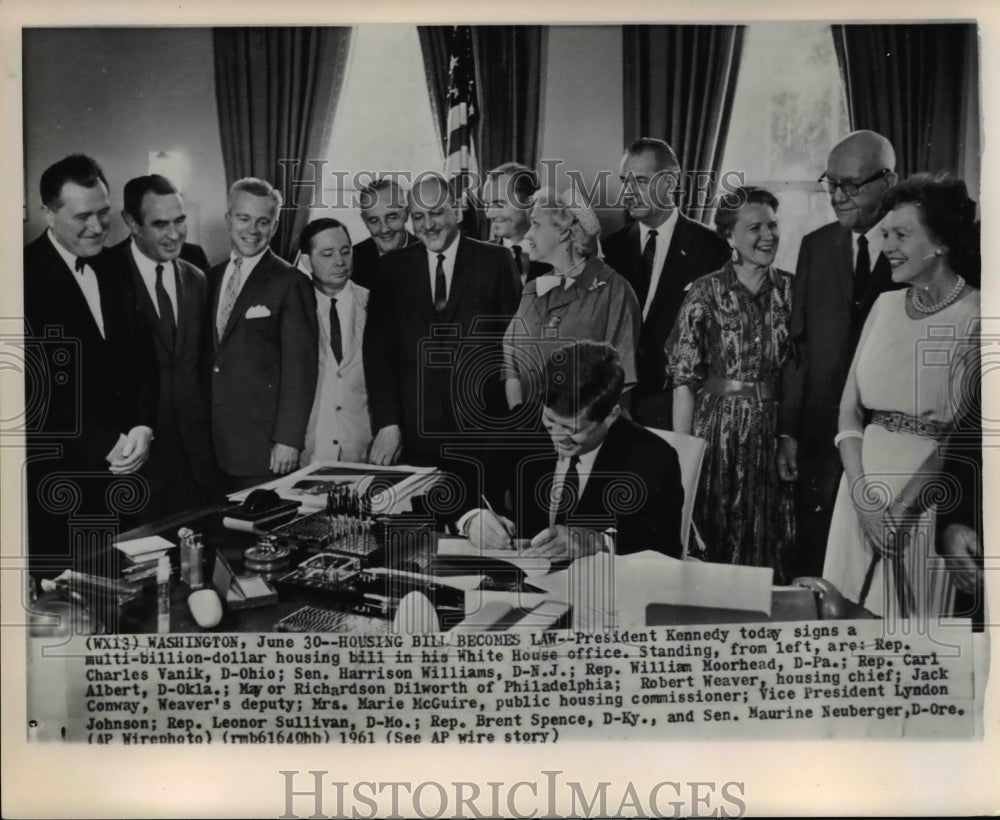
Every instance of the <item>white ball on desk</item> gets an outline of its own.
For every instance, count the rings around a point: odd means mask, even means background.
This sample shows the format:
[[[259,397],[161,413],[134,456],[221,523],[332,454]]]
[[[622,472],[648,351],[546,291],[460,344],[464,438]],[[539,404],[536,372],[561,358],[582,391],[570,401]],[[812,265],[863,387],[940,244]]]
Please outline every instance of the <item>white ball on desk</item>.
[[[212,589],[203,589],[192,592],[188,598],[188,603],[192,616],[201,628],[212,628],[219,624],[223,613],[220,600],[216,592]]]

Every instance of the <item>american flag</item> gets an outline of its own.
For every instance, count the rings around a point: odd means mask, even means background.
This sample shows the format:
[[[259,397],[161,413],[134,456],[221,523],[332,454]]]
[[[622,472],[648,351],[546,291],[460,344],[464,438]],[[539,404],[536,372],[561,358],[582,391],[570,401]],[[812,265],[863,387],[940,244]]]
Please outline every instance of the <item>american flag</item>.
[[[479,106],[471,26],[453,26],[449,65],[448,109],[445,170],[448,177],[468,172],[478,173],[473,138],[479,115]]]

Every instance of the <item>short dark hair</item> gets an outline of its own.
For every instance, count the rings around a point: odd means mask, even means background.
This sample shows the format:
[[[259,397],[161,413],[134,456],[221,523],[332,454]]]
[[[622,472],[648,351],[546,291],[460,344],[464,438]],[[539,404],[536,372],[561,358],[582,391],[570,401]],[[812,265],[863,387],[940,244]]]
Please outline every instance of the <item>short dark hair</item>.
[[[40,193],[42,203],[51,210],[62,206],[60,195],[63,187],[68,181],[86,188],[96,187],[99,182],[104,184],[105,188],[109,187],[101,166],[92,158],[86,155],[77,153],[68,156],[52,165],[43,172],[40,181]]]
[[[511,176],[510,182],[517,200],[522,204],[526,204],[539,188],[537,176],[534,171],[525,165],[515,162],[506,162],[489,171],[487,175],[488,180],[496,180],[505,175]]]
[[[350,244],[351,238],[348,228],[338,220],[330,217],[324,217],[309,222],[303,229],[299,237],[299,249],[302,254],[307,255],[311,252],[312,242],[315,236],[328,229],[337,228],[343,229]]]
[[[128,181],[124,187],[123,200],[123,208],[138,224],[142,224],[141,205],[146,193],[153,193],[157,195],[164,195],[177,194],[178,190],[169,179],[157,174],[152,174],[134,178]]]
[[[589,421],[600,421],[606,418],[620,399],[624,388],[625,376],[619,353],[609,343],[584,340],[567,344],[553,351],[545,364],[546,388],[544,403],[546,407],[563,416],[574,417],[584,410]]]
[[[626,147],[626,154],[636,155],[648,152],[655,154],[658,168],[664,171],[680,174],[680,165],[676,154],[670,145],[665,140],[648,137],[641,137]]]
[[[902,205],[911,204],[917,207],[921,222],[931,234],[947,248],[947,260],[953,270],[978,287],[980,276],[980,231],[976,216],[976,203],[970,198],[964,181],[950,174],[935,174],[920,173],[912,175],[889,190],[883,198],[882,206],[885,213]]]
[[[716,212],[714,221],[717,233],[725,239],[731,235],[737,221],[741,209],[748,204],[761,204],[769,206],[776,212],[779,206],[779,202],[773,193],[765,188],[753,186],[746,186],[735,189],[722,198]]]

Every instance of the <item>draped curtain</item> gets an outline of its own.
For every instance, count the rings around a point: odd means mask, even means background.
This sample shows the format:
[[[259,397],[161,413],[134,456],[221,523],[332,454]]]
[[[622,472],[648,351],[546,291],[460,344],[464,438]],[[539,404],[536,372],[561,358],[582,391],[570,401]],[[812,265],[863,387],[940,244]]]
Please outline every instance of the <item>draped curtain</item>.
[[[216,89],[223,157],[228,185],[245,176],[257,176],[270,182],[282,191],[286,203],[271,249],[289,261],[294,257],[297,238],[308,217],[310,204],[320,199],[320,190],[310,185],[293,186],[292,181],[316,178],[316,186],[322,185],[322,166],[306,164],[309,159],[324,161],[346,66],[351,29],[346,27],[284,27],[213,29]]]
[[[665,139],[676,152],[686,182],[692,180],[694,173],[709,173],[718,180],[732,110],[744,36],[744,26],[704,25],[680,25],[648,26],[623,26],[624,108],[624,136],[626,145],[643,136]],[[696,196],[682,196],[678,204],[684,215],[707,223],[713,209],[710,201],[699,202]]]
[[[852,130],[869,129],[881,133],[891,141],[896,150],[898,171],[901,178],[916,171],[959,171],[962,167],[968,134],[964,114],[968,87],[965,74],[977,61],[967,59],[968,48],[976,49],[974,24],[833,25],[834,43],[847,94],[848,110]]]
[[[542,76],[548,30],[541,26],[476,26],[474,31],[479,69],[482,114],[478,149],[481,166],[485,172],[507,161],[517,161],[534,170],[538,160],[538,153]]]
[[[472,26],[480,113],[476,139],[476,153],[481,175],[504,162],[515,161],[534,169],[538,160],[542,79],[547,29],[541,26]],[[448,80],[452,26],[419,26],[418,30],[424,62],[427,85],[439,137],[443,146],[447,142]],[[482,211],[473,207],[467,211],[464,228],[473,235],[485,236],[486,226]]]

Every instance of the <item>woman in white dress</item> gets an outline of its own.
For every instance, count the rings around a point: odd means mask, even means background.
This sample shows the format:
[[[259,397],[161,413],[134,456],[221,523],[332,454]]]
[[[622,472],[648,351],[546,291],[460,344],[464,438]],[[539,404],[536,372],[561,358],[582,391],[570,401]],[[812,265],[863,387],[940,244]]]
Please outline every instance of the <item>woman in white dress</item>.
[[[893,281],[910,284],[909,289],[884,293],[874,305],[861,334],[842,397],[837,441],[844,469],[830,532],[823,576],[838,586],[845,596],[884,618],[929,618],[951,612],[952,588],[945,562],[935,551],[934,525],[937,504],[955,504],[954,492],[940,481],[941,447],[948,439],[954,420],[964,411],[979,377],[979,335],[980,293],[967,280],[978,282],[979,245],[974,203],[968,198],[965,184],[955,178],[915,175],[886,193],[883,250],[893,269]]]

